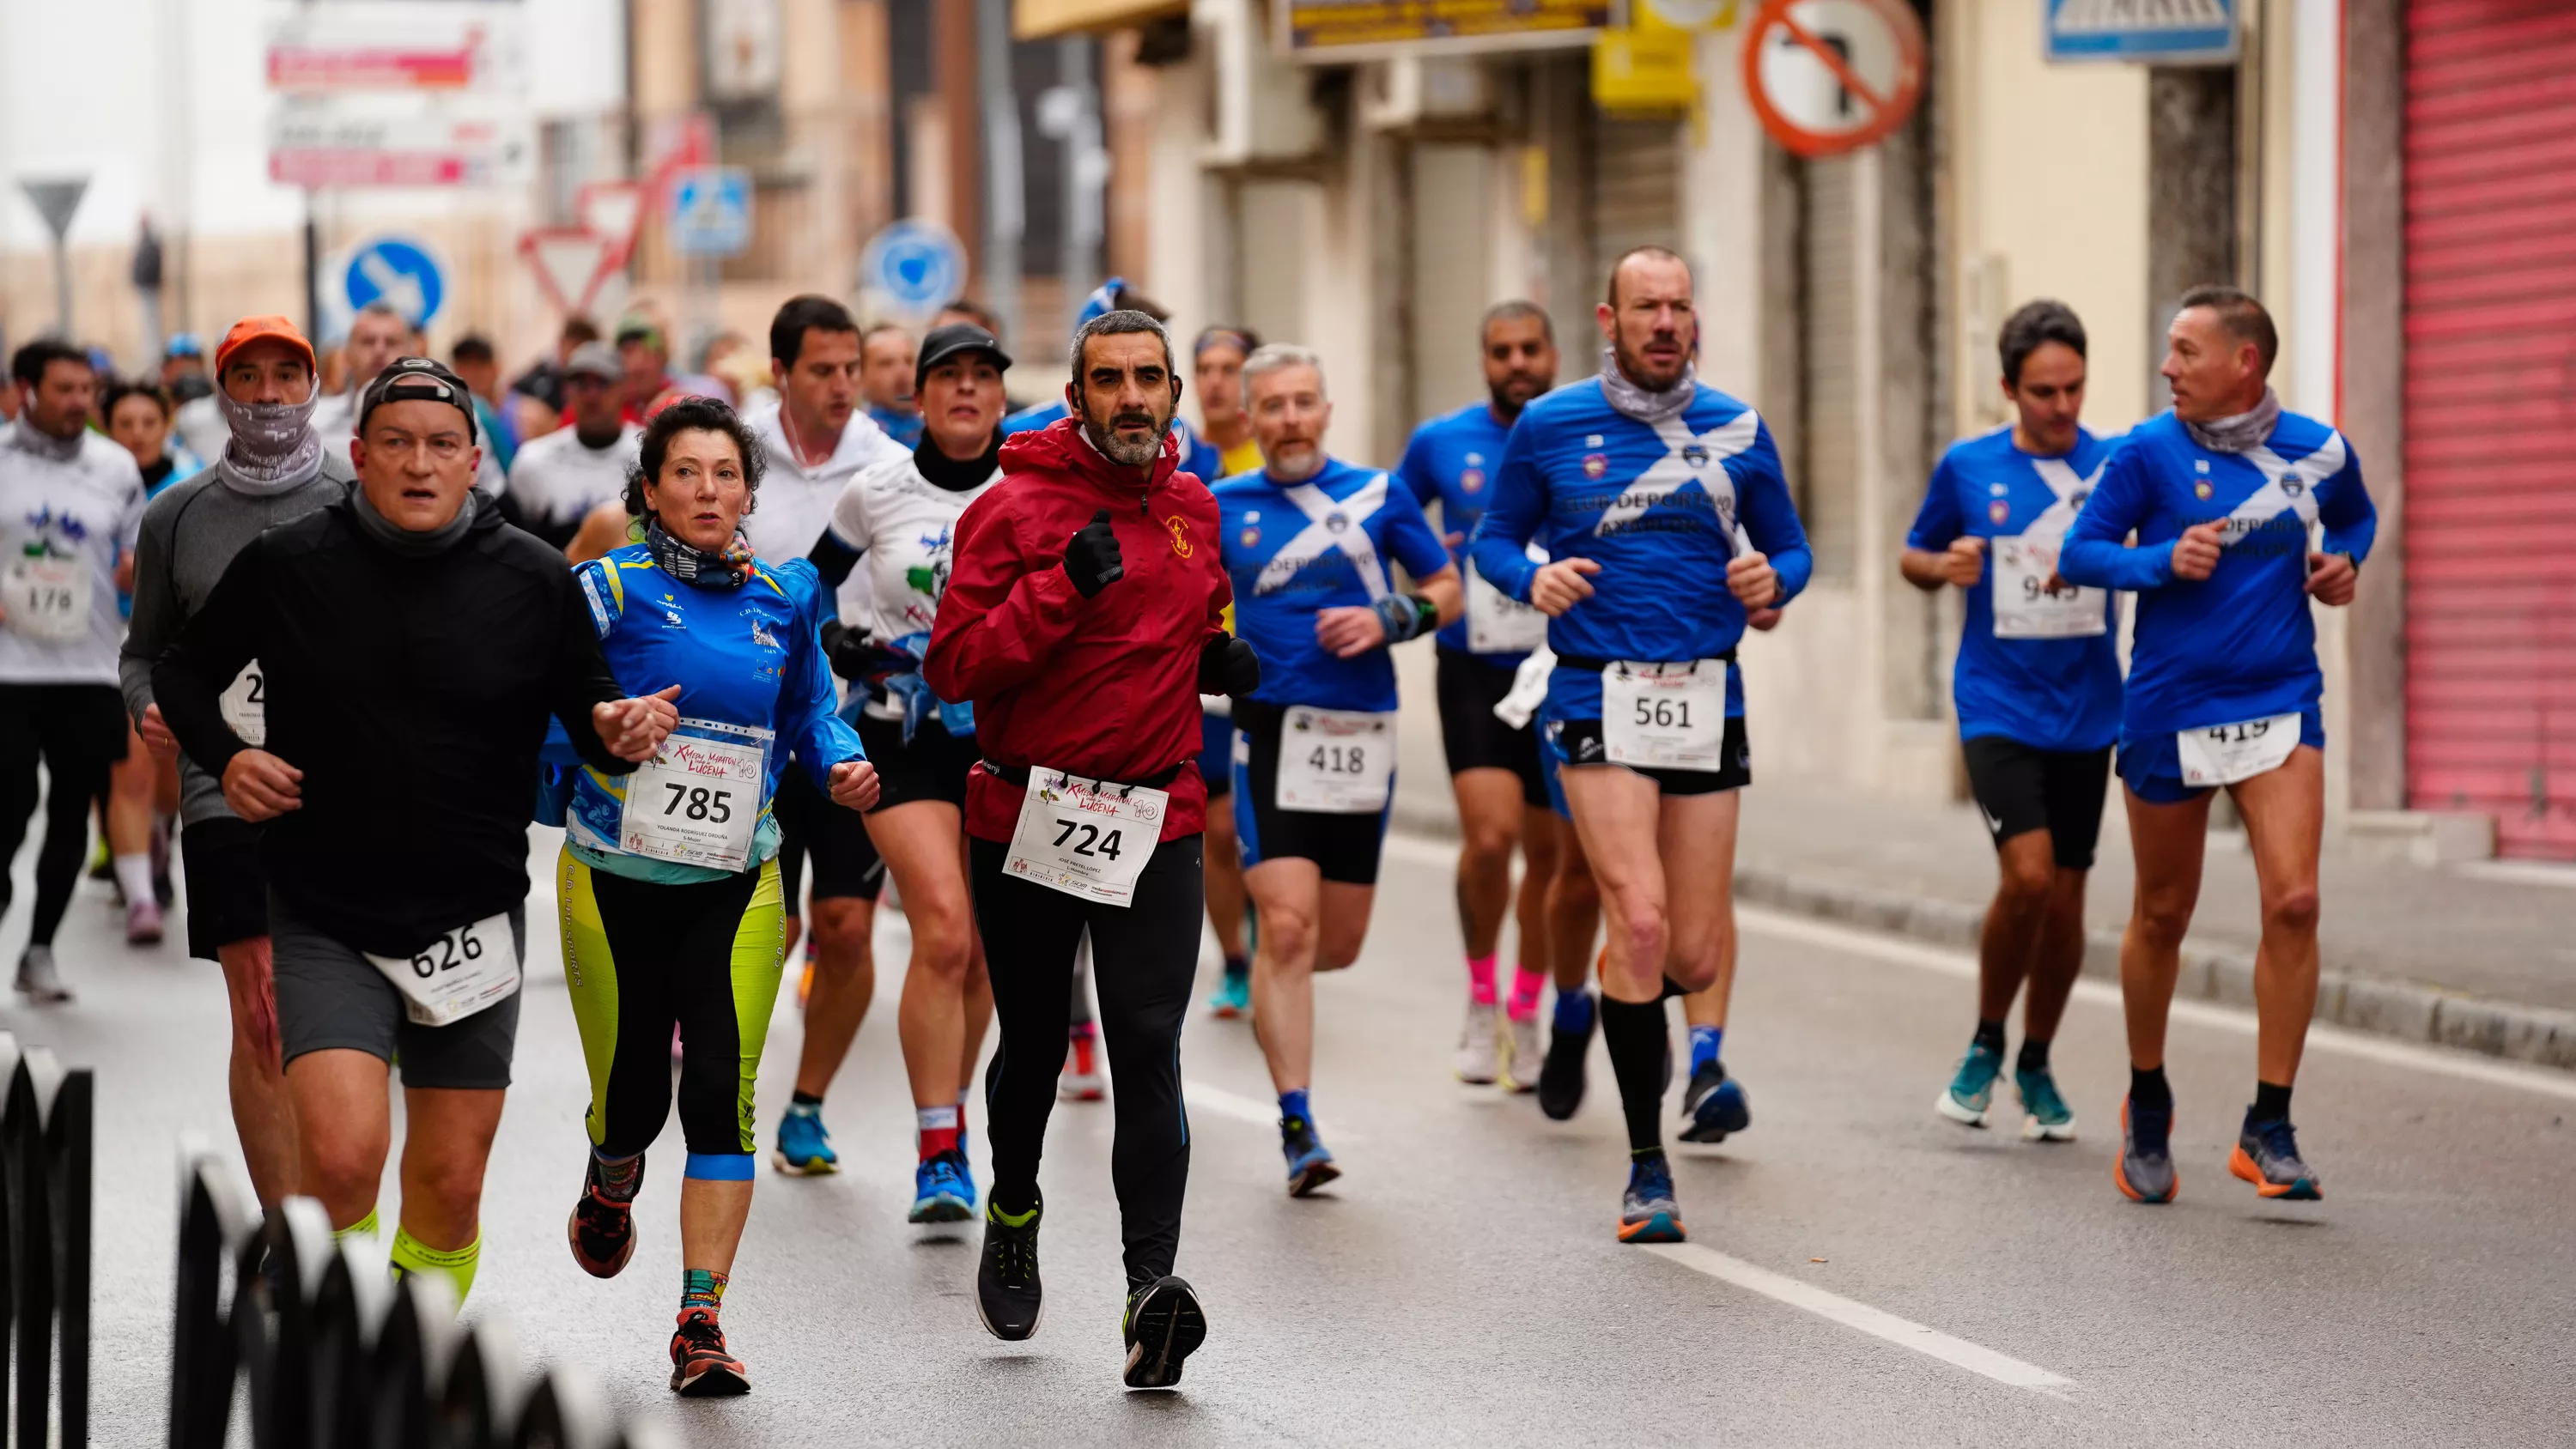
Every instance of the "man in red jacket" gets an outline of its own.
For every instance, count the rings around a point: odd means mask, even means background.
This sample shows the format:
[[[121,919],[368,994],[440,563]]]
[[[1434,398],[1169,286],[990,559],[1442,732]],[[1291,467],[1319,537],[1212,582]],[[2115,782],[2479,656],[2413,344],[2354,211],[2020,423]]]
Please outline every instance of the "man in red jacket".
[[[1037,1169],[1063,1051],[1076,946],[1089,931],[1117,1115],[1112,1171],[1121,1209],[1127,1281],[1125,1383],[1134,1388],[1170,1388],[1206,1331],[1192,1288],[1173,1274],[1189,1154],[1177,1051],[1199,950],[1206,785],[1197,773],[1200,692],[1246,695],[1258,684],[1258,661],[1219,621],[1232,596],[1219,558],[1217,506],[1202,481],[1182,471],[1170,427],[1181,391],[1168,334],[1145,313],[1120,309],[1085,324],[1073,342],[1067,418],[1008,440],[1000,454],[1005,480],[968,508],[956,526],[951,577],[937,614],[922,674],[939,698],[974,703],[983,762],[969,779],[965,816],[976,914],[988,959],[1002,1046],[986,1078],[994,1168],[978,1282],[978,1310],[988,1330],[1007,1341],[1028,1338],[1040,1317]]]

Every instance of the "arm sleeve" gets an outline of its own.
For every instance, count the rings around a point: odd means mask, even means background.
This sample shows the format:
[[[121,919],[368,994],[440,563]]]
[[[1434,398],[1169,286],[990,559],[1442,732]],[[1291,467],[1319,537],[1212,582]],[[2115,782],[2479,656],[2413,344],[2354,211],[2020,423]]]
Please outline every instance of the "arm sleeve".
[[[1537,567],[1527,556],[1527,545],[1536,532],[1548,504],[1547,483],[1537,464],[1533,439],[1537,431],[1526,418],[1510,432],[1494,485],[1494,494],[1468,545],[1468,558],[1477,572],[1508,598],[1527,603],[1530,580]]]
[[[997,502],[1009,492],[999,488],[971,504],[957,523],[951,577],[938,608],[922,673],[936,695],[943,700],[973,703],[1032,678],[1078,623],[1084,600],[1062,568],[1060,551],[1032,556],[1019,545],[1013,519]]]
[[[806,561],[794,561],[778,571],[779,580],[796,596],[797,618],[781,680],[779,732],[792,755],[816,782],[823,783],[834,765],[867,757],[855,731],[836,715],[837,691],[821,647],[818,627],[831,608],[831,592]]]
[[[1766,424],[1758,424],[1755,445],[1726,464],[1735,476],[1740,517],[1747,536],[1766,557],[1778,577],[1781,593],[1773,606],[1784,605],[1804,590],[1813,575],[1814,557],[1786,483],[1778,452]]]
[[[257,653],[270,607],[266,549],[256,540],[237,555],[202,608],[158,658],[151,672],[151,692],[182,749],[202,769],[219,780],[232,757],[248,747],[221,717],[220,694]]]
[[[1965,531],[1958,505],[1956,480],[1950,459],[1945,455],[1932,474],[1924,497],[1906,540],[1907,547],[1936,552],[1944,550]]]
[[[2319,516],[2324,526],[2324,552],[2348,554],[2357,565],[2365,560],[2375,541],[2376,511],[2365,485],[2357,453],[2329,483],[2320,501]]]
[[[173,575],[171,522],[173,509],[146,510],[137,537],[132,611],[119,658],[119,682],[130,716],[139,723],[153,701],[152,676],[154,666],[182,623]]]
[[[867,516],[864,491],[855,478],[836,499],[827,527],[808,555],[824,587],[819,594],[820,618],[837,618],[837,592],[866,550],[872,531]]]
[[[1434,575],[1451,566],[1453,560],[1445,544],[1429,523],[1420,506],[1402,489],[1390,489],[1387,510],[1389,518],[1386,534],[1388,549],[1417,581]]]
[[[584,763],[604,774],[621,775],[633,772],[635,765],[610,753],[598,733],[592,717],[593,706],[624,697],[604,657],[596,618],[584,598],[587,591],[573,586],[568,572],[560,598],[551,713],[560,721],[570,745]]]
[[[2133,591],[2160,587],[2169,582],[2173,542],[2132,548],[2125,540],[2144,519],[2149,492],[2144,450],[2133,441],[2119,443],[2061,545],[2058,573],[2068,582],[2084,586]]]

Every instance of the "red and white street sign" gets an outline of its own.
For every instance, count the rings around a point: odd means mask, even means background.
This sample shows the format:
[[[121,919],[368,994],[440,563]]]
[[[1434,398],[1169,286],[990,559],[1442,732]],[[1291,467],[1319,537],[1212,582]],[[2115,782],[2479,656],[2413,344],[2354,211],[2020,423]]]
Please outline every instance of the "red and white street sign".
[[[1906,123],[1921,96],[1926,46],[1921,24],[1905,0],[1767,0],[1748,30],[1742,52],[1746,95],[1766,131],[1791,152],[1807,159],[1841,154],[1876,143]]]
[[[627,248],[591,231],[574,228],[548,228],[522,234],[518,251],[527,259],[550,303],[567,316],[588,312],[605,281],[624,266]]]
[[[472,43],[457,49],[404,49],[392,47],[333,47],[280,44],[271,47],[267,56],[267,78],[269,89],[292,92],[352,90],[464,90],[472,85],[477,50]]]
[[[265,59],[267,88],[289,94],[369,92],[446,93],[474,90],[515,95],[523,81],[521,5],[448,1],[438,4],[303,5],[292,9],[272,31]]]
[[[383,104],[365,97],[313,98],[286,101],[271,119],[269,130],[269,175],[276,182],[308,188],[482,185],[520,181],[533,164],[533,144],[525,118],[457,115],[412,109],[398,100]]]
[[[631,255],[646,210],[648,198],[645,186],[631,181],[585,183],[577,194],[575,208],[580,230],[608,241],[613,255],[611,269],[622,267]]]

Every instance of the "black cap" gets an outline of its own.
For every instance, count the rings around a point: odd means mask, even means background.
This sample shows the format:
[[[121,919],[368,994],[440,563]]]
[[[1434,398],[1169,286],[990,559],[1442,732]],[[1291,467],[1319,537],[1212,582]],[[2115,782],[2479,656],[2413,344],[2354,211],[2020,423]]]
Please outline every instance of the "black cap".
[[[1013,362],[991,333],[971,323],[951,323],[934,329],[925,336],[917,354],[915,380],[916,394],[932,368],[959,355],[978,352],[989,355],[998,369],[1007,370]]]
[[[431,358],[405,357],[395,360],[369,385],[362,396],[355,429],[362,435],[372,412],[385,403],[417,400],[443,402],[455,407],[464,415],[469,443],[476,441],[476,415],[470,389],[451,369]]]

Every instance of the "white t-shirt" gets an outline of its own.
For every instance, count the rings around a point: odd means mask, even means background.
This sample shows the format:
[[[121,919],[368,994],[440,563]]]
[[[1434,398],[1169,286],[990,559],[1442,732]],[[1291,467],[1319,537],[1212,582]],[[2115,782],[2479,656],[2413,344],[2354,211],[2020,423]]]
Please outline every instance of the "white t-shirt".
[[[871,642],[889,647],[912,638],[911,651],[921,653],[920,636],[927,636],[951,572],[955,524],[966,508],[1003,478],[998,466],[983,482],[959,492],[940,488],[923,477],[909,454],[864,469],[846,485],[831,513],[830,532],[837,542],[862,555],[841,590],[840,616],[845,625],[862,631]],[[867,705],[864,712],[879,718],[901,718],[878,698]]]
[[[15,684],[118,684],[117,656],[123,632],[115,575],[120,550],[132,547],[147,497],[139,469],[124,447],[84,429],[67,459],[51,456],[50,444],[21,421],[0,429],[0,608],[11,615],[0,627],[0,682]],[[55,637],[69,620],[39,616],[29,591],[40,591],[47,605],[58,601],[77,611],[85,590],[87,629],[74,638]]]
[[[753,511],[744,518],[741,527],[759,559],[777,564],[807,557],[830,523],[834,508],[850,480],[865,468],[881,462],[909,462],[911,451],[889,437],[862,411],[853,411],[833,455],[811,471],[800,466],[782,428],[783,406],[771,406],[745,419],[764,445],[767,465]],[[842,596],[846,618],[852,588],[845,584]]]
[[[509,472],[508,487],[524,517],[552,524],[576,524],[599,506],[622,498],[629,469],[639,456],[641,429],[628,423],[608,447],[595,449],[580,441],[576,427],[564,426],[528,442],[521,448]]]

